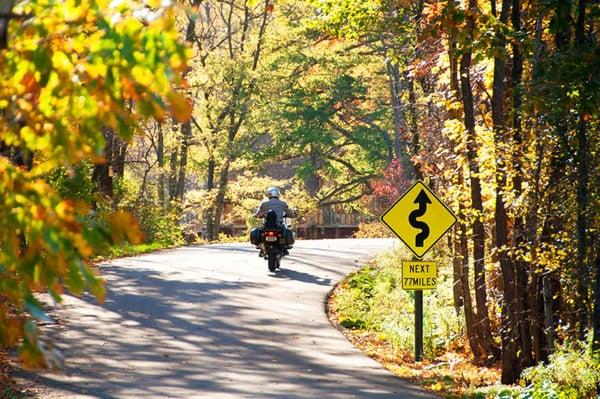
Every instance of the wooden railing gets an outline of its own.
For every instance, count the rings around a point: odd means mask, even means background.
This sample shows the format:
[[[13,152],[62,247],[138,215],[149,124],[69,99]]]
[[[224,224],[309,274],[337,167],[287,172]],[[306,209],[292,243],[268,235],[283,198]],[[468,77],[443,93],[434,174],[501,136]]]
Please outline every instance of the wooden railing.
[[[343,213],[335,212],[329,208],[324,208],[308,215],[304,215],[301,219],[301,223],[296,220],[292,220],[294,230],[299,238],[312,239],[335,238],[346,238],[351,237],[358,229],[358,225],[362,222],[362,217],[357,213]],[[221,226],[221,232],[230,235],[235,235],[244,234],[248,228],[242,220],[234,225],[225,225]]]
[[[309,239],[334,238],[344,238],[351,237],[353,233],[358,230],[358,226],[362,220],[361,216],[357,213],[341,213],[335,212],[330,208],[323,208],[311,215],[305,216],[305,222],[296,226],[297,237]]]

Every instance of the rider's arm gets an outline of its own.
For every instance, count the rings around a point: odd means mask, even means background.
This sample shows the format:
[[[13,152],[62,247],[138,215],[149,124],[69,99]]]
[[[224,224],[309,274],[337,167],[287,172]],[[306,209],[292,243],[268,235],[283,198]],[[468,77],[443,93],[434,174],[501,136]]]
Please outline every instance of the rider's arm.
[[[260,218],[264,218],[266,213],[263,206],[263,203],[261,203],[257,209],[255,213],[255,217]]]
[[[287,203],[285,203],[285,208],[284,213],[285,211],[285,216],[289,218],[294,218],[296,215],[295,211],[291,208],[289,207]]]

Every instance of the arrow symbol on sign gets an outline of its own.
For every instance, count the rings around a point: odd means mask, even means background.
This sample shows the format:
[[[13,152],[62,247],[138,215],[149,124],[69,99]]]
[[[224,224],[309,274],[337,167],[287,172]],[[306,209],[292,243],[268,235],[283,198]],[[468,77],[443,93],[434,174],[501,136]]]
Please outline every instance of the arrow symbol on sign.
[[[424,241],[429,235],[430,231],[429,226],[425,223],[416,219],[420,217],[426,213],[427,205],[432,203],[423,188],[416,198],[414,202],[415,204],[419,204],[419,208],[413,211],[409,215],[409,221],[410,225],[421,231],[416,235],[415,242],[416,247],[424,247]]]

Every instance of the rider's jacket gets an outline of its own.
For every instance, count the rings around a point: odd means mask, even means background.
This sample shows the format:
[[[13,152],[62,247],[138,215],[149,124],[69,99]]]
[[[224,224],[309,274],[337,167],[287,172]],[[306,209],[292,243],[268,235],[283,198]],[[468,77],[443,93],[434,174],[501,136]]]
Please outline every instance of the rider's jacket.
[[[273,210],[277,216],[277,223],[279,224],[283,223],[283,217],[285,213],[290,213],[290,209],[285,201],[280,200],[277,198],[273,197],[263,201],[260,205],[255,214],[255,216],[260,218],[264,218],[269,210]]]

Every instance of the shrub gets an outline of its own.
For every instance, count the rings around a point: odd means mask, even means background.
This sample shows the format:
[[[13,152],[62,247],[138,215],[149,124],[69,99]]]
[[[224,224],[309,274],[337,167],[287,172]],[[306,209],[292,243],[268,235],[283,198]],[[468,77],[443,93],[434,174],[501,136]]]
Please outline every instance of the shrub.
[[[366,329],[374,327],[371,319],[373,315],[371,314],[373,292],[375,285],[377,276],[379,272],[373,268],[367,267],[349,276],[346,288],[340,291],[335,303],[340,316],[339,321],[343,327],[351,329]]]
[[[550,356],[548,364],[541,364],[525,370],[522,375],[522,382],[528,385],[520,397],[524,399],[571,399],[596,398],[596,387],[600,385],[600,360],[598,354],[594,355],[589,347],[581,349],[574,345],[567,344]]]
[[[486,398],[501,399],[588,399],[597,398],[596,390],[600,380],[600,362],[598,354],[593,355],[590,347],[582,348],[578,345],[565,344],[550,356],[547,364],[541,364],[527,369],[522,373],[520,382],[524,387],[493,386],[479,389],[465,395],[465,398],[488,399]]]
[[[80,200],[89,203],[95,202],[96,196],[94,193],[94,185],[91,179],[93,165],[87,161],[78,163],[71,168],[59,167],[53,170],[46,178],[47,182],[64,198],[68,198],[72,200]]]
[[[151,203],[139,204],[132,212],[137,218],[146,243],[156,243],[167,246],[179,245],[183,244],[183,237],[182,228],[179,222],[180,217],[178,210],[174,207],[170,209],[166,209]]]
[[[523,388],[516,386],[494,385],[492,386],[478,388],[472,391],[467,391],[462,398],[467,399],[519,399]]]
[[[353,237],[358,238],[388,238],[393,237],[393,235],[386,226],[382,223],[378,221],[372,222],[359,224],[358,229],[353,235]]]
[[[399,262],[403,255],[398,251],[391,251],[379,257],[373,264],[349,276],[337,292],[333,304],[333,309],[338,316],[338,320],[343,327],[354,329],[361,329],[376,333],[381,338],[389,342],[396,351],[414,351],[414,292],[401,289],[401,270]],[[440,281],[437,290],[426,292],[424,296],[424,351],[429,356],[437,354],[443,349],[448,347],[453,340],[461,336],[463,329],[461,320],[457,316],[453,307],[452,286],[451,278],[440,272]]]

